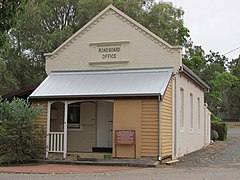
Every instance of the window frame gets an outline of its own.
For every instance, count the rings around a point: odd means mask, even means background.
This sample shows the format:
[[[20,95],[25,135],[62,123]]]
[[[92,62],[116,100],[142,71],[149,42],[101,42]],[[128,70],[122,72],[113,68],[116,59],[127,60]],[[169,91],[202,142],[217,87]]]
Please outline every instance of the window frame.
[[[184,88],[181,87],[180,90],[180,104],[181,102],[180,109],[180,113],[181,111],[180,118],[180,131],[182,131],[183,133],[184,129],[184,122],[185,112],[184,113],[185,109],[184,105],[185,107],[184,102]]]
[[[194,130],[194,119],[193,121],[194,115],[194,110],[193,105],[194,107],[193,100],[193,95],[194,94],[190,93],[190,132],[193,132]]]
[[[68,129],[82,129],[81,122],[81,114],[80,116],[81,110],[81,102],[73,102],[75,103],[68,104],[67,120],[67,125]],[[71,114],[73,115],[73,119],[75,119],[71,122],[72,121],[69,121]],[[77,117],[77,121],[76,119]]]
[[[201,119],[200,115],[201,117],[200,108],[200,99],[198,96],[197,101],[197,107],[198,105],[197,110],[197,117],[198,121],[197,124],[198,128],[198,132],[200,132],[201,128]]]

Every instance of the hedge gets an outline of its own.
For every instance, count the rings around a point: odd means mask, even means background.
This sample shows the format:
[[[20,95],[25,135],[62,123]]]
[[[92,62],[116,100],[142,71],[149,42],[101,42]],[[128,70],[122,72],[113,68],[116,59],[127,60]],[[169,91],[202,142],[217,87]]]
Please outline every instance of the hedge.
[[[211,125],[211,130],[216,130],[218,133],[218,140],[223,141],[227,139],[227,132],[228,128],[226,123],[224,122],[212,122]]]

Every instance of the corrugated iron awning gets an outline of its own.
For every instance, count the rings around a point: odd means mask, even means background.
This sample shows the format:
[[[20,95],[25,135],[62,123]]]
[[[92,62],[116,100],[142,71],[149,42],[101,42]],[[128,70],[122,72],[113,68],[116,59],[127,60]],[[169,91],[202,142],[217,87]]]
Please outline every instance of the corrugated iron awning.
[[[171,69],[146,69],[144,70],[125,70],[103,71],[74,72],[54,72],[50,74],[30,96],[30,98],[57,98],[80,97],[110,97],[133,96],[158,96],[163,95],[166,89],[168,83],[171,77],[173,70]]]

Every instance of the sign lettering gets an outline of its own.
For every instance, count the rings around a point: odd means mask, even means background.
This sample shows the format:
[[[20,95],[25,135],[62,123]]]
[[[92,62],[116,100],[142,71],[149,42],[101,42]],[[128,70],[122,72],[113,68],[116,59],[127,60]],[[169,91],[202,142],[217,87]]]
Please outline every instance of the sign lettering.
[[[116,139],[115,143],[118,144],[135,144],[135,131],[133,130],[116,130],[115,133],[115,141]]]
[[[98,46],[98,54],[99,54],[98,56],[100,60],[120,60],[120,56],[121,50],[120,44],[119,46]]]

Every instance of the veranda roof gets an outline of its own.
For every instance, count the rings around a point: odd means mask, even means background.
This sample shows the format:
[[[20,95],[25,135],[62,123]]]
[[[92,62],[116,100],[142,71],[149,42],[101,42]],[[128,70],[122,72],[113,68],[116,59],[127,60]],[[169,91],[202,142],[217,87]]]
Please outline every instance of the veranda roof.
[[[71,72],[52,72],[39,86],[30,96],[30,98],[57,98],[92,97],[112,97],[135,96],[159,96],[163,95],[167,87],[169,81],[174,69],[168,68],[166,69],[152,69],[130,70],[122,70],[100,71],[93,71]]]

